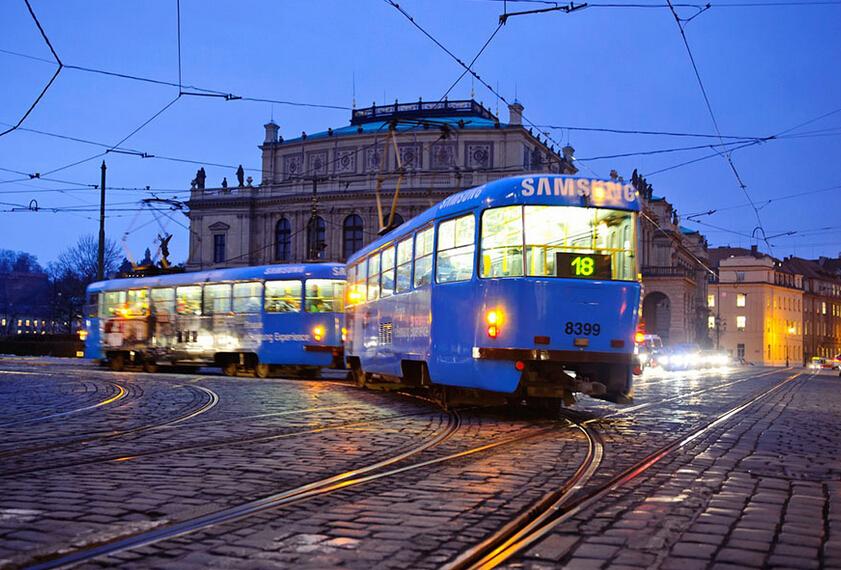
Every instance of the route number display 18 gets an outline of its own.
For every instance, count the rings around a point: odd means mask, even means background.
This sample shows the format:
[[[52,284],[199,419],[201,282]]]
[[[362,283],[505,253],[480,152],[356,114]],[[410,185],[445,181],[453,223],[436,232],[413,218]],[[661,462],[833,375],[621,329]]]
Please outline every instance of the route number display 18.
[[[566,253],[556,252],[556,273],[557,277],[584,279],[611,279],[612,275],[611,268],[611,255]]]

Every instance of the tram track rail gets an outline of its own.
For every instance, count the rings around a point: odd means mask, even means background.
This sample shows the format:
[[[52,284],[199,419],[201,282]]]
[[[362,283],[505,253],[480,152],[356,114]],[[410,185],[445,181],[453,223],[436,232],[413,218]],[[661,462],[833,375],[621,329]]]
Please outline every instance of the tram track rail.
[[[288,431],[227,439],[222,441],[213,441],[146,451],[135,453],[113,454],[106,457],[98,457],[70,462],[0,472],[0,478],[11,477],[22,475],[111,462],[125,462],[148,457],[156,457],[180,453],[222,448],[237,445],[243,445],[257,443],[263,443],[312,434],[344,429],[353,429],[382,422],[394,421],[413,417],[427,415],[435,412],[424,411],[393,415],[369,419],[343,422],[318,426],[302,430]]]
[[[597,432],[592,431],[591,424],[605,418],[593,418],[575,423],[576,427],[586,433],[590,448],[587,456],[573,475],[559,488],[548,493],[505,525],[474,546],[464,551],[451,562],[443,566],[441,570],[488,570],[499,566],[538,541],[559,525],[593,505],[610,493],[630,483],[669,455],[685,447],[702,436],[804,375],[797,372],[737,405],[696,426],[689,432],[665,444],[602,484],[589,491],[585,490],[586,483],[595,475],[603,453],[603,445]]]
[[[557,431],[559,427],[555,421],[551,425],[534,427],[487,442],[443,455],[405,465],[392,467],[441,445],[454,436],[463,424],[459,410],[451,409],[442,412],[447,419],[447,425],[420,444],[381,460],[275,494],[178,522],[37,562],[27,567],[31,570],[63,567],[177,538],[223,524],[236,522],[269,510],[292,505],[385,478],[461,459]]]
[[[109,385],[116,389],[117,393],[113,395],[109,395],[109,397],[94,404],[42,416],[26,419],[20,419],[5,423],[0,423],[0,428],[4,428],[10,426],[18,426],[41,422],[57,418],[66,417],[75,414],[100,408],[121,400],[127,396],[129,392],[125,386],[116,382],[108,382]]]
[[[77,445],[117,438],[129,435],[135,435],[179,425],[180,424],[207,412],[214,408],[220,401],[219,395],[213,390],[200,386],[185,386],[204,395],[207,399],[197,408],[192,408],[186,412],[164,421],[116,431],[112,430],[107,432],[82,436],[67,440],[4,451],[0,451],[0,459],[14,457],[69,447]]]
[[[142,532],[92,547],[78,550],[26,566],[31,570],[57,568],[82,562],[178,537],[225,523],[237,521],[271,509],[359,484],[364,481],[371,480],[367,474],[386,468],[420,454],[447,441],[460,429],[462,422],[460,414],[452,410],[445,413],[446,421],[433,435],[417,445],[365,466],[353,469],[283,491],[206,514],[170,524],[163,527]],[[395,471],[381,472],[378,478]]]

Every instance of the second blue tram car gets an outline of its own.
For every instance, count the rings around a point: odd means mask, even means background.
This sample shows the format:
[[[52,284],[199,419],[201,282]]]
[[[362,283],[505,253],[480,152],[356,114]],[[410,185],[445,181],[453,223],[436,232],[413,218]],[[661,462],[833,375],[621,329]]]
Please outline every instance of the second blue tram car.
[[[309,264],[257,266],[104,281],[91,284],[87,289],[86,340],[86,357],[102,361],[115,370],[122,370],[126,365],[136,364],[151,372],[161,364],[203,366],[220,366],[228,376],[247,370],[259,377],[266,377],[273,367],[293,367],[311,375],[320,368],[342,363],[345,283],[345,265],[330,263]]]
[[[546,174],[501,179],[451,196],[353,255],[348,261],[347,361],[360,383],[377,376],[410,384],[430,384],[505,393],[508,397],[552,403],[581,391],[617,402],[630,401],[632,394],[633,349],[640,296],[640,279],[635,255],[639,206],[635,187],[620,182]]]

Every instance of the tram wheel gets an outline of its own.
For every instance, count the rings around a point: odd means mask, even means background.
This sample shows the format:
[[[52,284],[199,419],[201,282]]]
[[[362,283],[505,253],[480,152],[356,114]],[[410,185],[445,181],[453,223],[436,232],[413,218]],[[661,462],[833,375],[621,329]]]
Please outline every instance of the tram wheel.
[[[158,370],[158,363],[151,359],[146,359],[148,360],[144,360],[142,367],[144,372],[149,373],[156,373]]]
[[[110,355],[108,359],[109,367],[112,371],[119,372],[123,371],[125,368],[125,356],[121,353],[115,353]]]
[[[262,363],[257,363],[254,368],[255,377],[262,379],[268,378],[270,374],[270,368],[268,364]]]
[[[238,366],[236,362],[227,362],[222,366],[222,371],[225,376],[233,377],[237,376]]]

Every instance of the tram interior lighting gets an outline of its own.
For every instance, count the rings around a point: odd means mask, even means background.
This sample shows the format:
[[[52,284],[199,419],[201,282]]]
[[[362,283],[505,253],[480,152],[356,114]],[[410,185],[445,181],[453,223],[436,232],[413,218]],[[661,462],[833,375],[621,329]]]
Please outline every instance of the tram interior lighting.
[[[313,339],[319,343],[324,337],[325,331],[324,326],[318,325],[312,329],[312,333]]]

